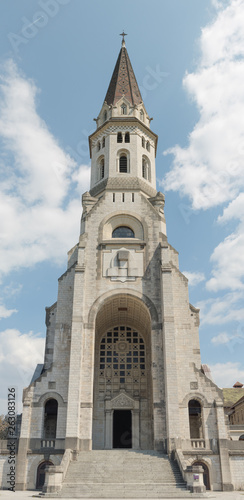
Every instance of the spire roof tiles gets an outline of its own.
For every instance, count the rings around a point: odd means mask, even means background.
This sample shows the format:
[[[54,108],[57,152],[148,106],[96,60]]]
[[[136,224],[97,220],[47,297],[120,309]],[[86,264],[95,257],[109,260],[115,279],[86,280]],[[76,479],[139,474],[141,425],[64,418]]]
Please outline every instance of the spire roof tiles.
[[[114,70],[106,95],[105,100],[108,105],[114,105],[124,96],[133,106],[142,103],[142,98],[131,63],[129,57],[124,41],[123,40],[122,46]]]

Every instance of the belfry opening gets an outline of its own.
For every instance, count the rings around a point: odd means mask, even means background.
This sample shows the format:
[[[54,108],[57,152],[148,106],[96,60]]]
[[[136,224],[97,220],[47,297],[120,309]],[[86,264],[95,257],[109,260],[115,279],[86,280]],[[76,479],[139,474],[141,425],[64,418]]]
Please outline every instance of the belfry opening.
[[[124,294],[120,294],[106,300],[97,313],[96,324],[95,360],[94,377],[94,404],[93,427],[93,448],[98,449],[126,448],[147,449],[152,442],[151,415],[152,415],[150,365],[151,353],[151,319],[147,306],[138,298]]]

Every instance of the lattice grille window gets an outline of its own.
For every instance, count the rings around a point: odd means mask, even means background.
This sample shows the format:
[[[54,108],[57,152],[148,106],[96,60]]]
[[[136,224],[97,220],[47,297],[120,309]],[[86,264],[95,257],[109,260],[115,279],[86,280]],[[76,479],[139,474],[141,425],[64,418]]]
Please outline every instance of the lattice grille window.
[[[143,394],[147,387],[146,352],[144,340],[138,332],[132,328],[125,326],[117,326],[107,332],[100,342],[100,375],[99,380],[100,390],[104,390],[107,388],[114,392],[123,387],[129,392],[136,390]]]

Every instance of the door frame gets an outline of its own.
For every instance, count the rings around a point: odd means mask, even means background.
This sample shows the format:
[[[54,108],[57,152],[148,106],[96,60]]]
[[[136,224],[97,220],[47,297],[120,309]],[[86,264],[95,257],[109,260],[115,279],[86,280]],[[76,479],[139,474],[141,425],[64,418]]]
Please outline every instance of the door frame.
[[[126,394],[125,390],[121,390],[120,394],[114,398],[110,400],[106,399],[105,402],[105,449],[113,449],[113,414],[114,410],[131,410],[132,420],[132,449],[140,449],[140,404],[139,400],[132,399],[128,394]]]

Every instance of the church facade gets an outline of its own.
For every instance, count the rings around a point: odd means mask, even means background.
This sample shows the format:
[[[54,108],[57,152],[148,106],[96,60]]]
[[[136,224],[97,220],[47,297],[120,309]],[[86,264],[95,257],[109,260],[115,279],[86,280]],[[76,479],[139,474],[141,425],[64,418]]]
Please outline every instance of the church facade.
[[[207,377],[201,363],[199,341],[199,310],[189,303],[187,278],[179,271],[178,254],[167,240],[164,206],[165,198],[156,188],[155,160],[157,149],[157,136],[151,129],[151,120],[145,108],[123,38],[122,45],[103,105],[96,121],[96,130],[89,138],[91,161],[91,190],[82,195],[82,214],[79,241],[69,252],[67,269],[59,279],[57,302],[46,309],[46,322],[47,328],[44,364],[37,370],[33,382],[24,390],[22,423],[18,452],[17,489],[31,489],[40,486],[44,480],[45,465],[61,465],[66,450],[89,453],[93,450],[110,450],[123,448],[135,450],[157,450],[176,458],[183,475],[187,467],[196,464],[204,467],[206,487],[215,490],[230,490],[236,487],[237,481],[233,465],[236,455],[230,453],[228,430],[223,409],[222,391]],[[238,467],[244,465],[244,450],[239,455]]]

